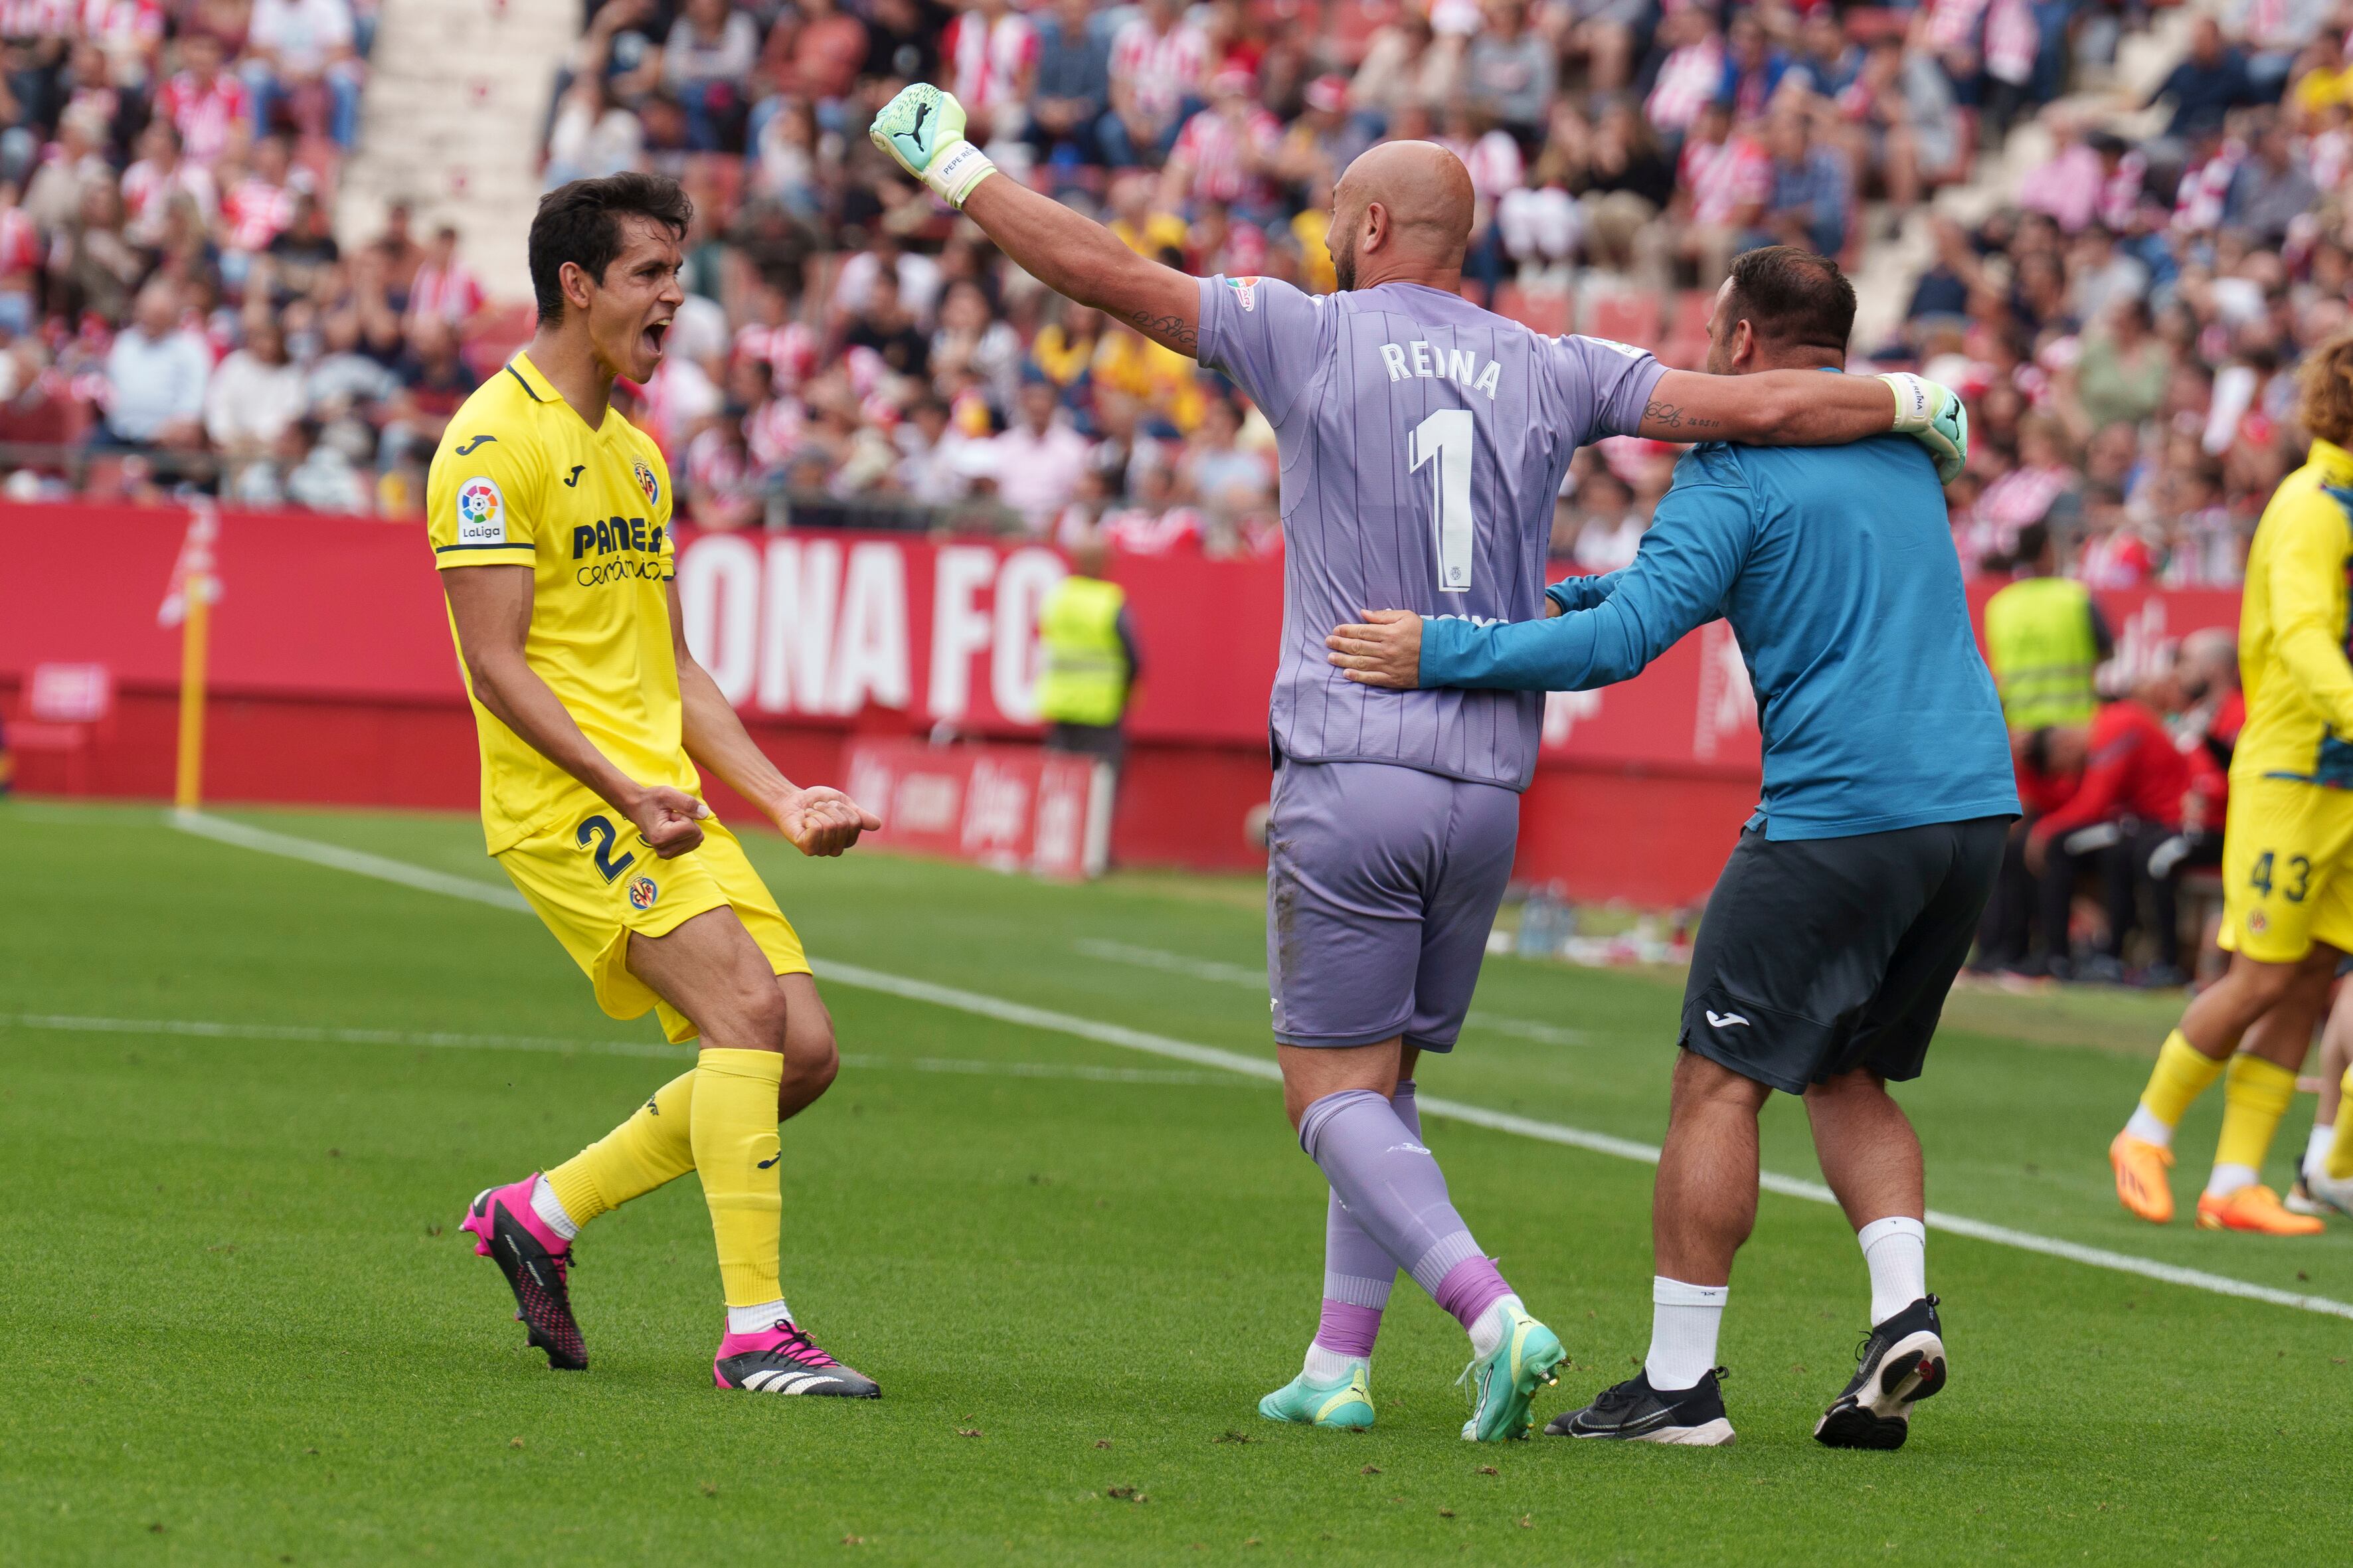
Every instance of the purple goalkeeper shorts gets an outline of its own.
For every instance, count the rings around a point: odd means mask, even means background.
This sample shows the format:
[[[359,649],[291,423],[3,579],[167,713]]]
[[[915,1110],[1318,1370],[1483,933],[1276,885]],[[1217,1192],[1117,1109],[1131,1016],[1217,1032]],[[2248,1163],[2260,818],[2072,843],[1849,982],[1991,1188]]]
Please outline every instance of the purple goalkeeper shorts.
[[[1305,763],[1291,760],[1277,770],[1267,827],[1269,856],[1268,952],[1274,1037],[1282,1044],[1301,1047],[1359,1047],[1397,1037],[1426,1051],[1451,1051],[1467,1014],[1491,930],[1509,879],[1518,824],[1519,795],[1501,785],[1466,782],[1394,764],[1356,762]]]

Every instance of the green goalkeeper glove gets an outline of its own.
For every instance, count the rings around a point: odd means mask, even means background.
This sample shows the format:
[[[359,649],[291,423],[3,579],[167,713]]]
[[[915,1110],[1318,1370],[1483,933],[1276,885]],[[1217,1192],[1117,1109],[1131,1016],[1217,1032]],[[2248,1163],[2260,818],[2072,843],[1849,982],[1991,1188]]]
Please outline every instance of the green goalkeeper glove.
[[[1894,432],[1911,435],[1926,447],[1936,465],[1940,483],[1949,484],[1958,478],[1965,468],[1968,446],[1968,416],[1961,398],[1945,386],[1915,374],[1901,373],[1878,377],[1891,386],[1895,401]]]
[[[869,133],[876,145],[951,205],[960,210],[971,191],[997,169],[987,154],[965,139],[965,112],[954,96],[926,83],[917,83],[902,89],[878,114]]]

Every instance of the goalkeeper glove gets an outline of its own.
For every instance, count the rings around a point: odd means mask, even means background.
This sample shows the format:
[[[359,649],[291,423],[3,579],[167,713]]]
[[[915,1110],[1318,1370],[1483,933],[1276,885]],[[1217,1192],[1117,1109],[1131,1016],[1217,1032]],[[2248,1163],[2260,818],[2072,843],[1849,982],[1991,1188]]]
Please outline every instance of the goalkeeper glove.
[[[928,84],[917,83],[902,89],[878,114],[870,131],[871,140],[910,174],[920,180],[952,206],[961,209],[971,191],[997,169],[986,153],[965,139],[965,112],[954,96]]]
[[[1899,373],[1878,377],[1891,386],[1895,403],[1894,432],[1911,435],[1926,447],[1935,462],[1940,483],[1949,484],[1961,475],[1966,464],[1968,442],[1968,416],[1961,398],[1945,386],[1915,374]]]

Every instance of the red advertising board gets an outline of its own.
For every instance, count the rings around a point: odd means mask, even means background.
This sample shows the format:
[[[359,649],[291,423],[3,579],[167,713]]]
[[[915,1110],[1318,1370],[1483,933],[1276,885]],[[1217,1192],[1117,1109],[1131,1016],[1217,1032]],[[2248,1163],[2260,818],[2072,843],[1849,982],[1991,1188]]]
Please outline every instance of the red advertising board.
[[[1011,742],[1035,736],[1036,605],[1065,567],[1039,545],[809,531],[806,533],[683,535],[677,580],[689,642],[787,770],[840,782],[849,742],[955,735]],[[431,557],[420,526],[295,514],[223,514],[217,549],[223,591],[212,618],[215,721],[206,767],[216,798],[468,806],[476,788],[472,738]],[[1563,881],[1575,896],[1681,903],[1704,894],[1753,798],[1760,767],[1753,695],[1731,630],[1718,621],[1686,637],[1637,679],[1599,691],[1552,696],[1545,713],[1543,762],[1523,813],[1522,874]],[[1113,858],[1218,866],[1253,858],[1242,819],[1266,794],[1266,712],[1283,611],[1281,561],[1128,556],[1119,563],[1145,662],[1112,839]],[[16,716],[24,678],[37,664],[84,662],[107,666],[121,694],[118,721],[88,769],[93,787],[111,794],[169,794],[171,693],[176,689],[179,636],[157,622],[187,521],[177,510],[0,505],[0,534],[14,569],[0,590],[0,715]],[[2125,672],[2147,669],[2169,640],[2200,626],[2235,624],[2235,593],[2142,591],[2102,595]],[[27,760],[26,787],[43,788],[47,763]]]
[[[876,842],[891,849],[947,857],[1000,868],[1064,879],[1098,877],[1108,863],[1113,773],[1105,763],[1035,747],[989,744],[933,745],[908,740],[858,739],[848,748],[845,788],[851,797],[877,811],[887,826]]]

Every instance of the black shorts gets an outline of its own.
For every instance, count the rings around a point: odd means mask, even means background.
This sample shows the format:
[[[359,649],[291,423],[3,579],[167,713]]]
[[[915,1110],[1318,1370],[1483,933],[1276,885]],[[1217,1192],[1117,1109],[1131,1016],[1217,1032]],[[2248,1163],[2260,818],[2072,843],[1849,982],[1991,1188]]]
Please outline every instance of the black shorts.
[[[1965,960],[1999,871],[2010,818],[1999,816],[1836,838],[1773,842],[1756,830],[1742,835],[1707,905],[1697,938],[1683,1011],[1680,1045],[1753,1080],[1798,1095],[1810,1084],[1862,1068],[1893,1080],[1917,1077],[1952,982]]]

